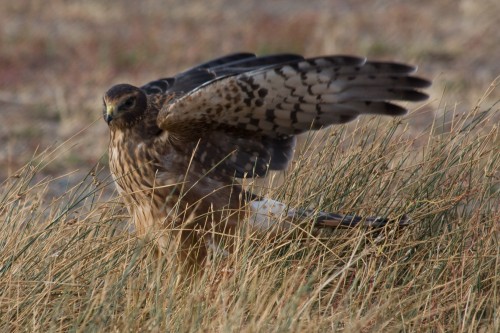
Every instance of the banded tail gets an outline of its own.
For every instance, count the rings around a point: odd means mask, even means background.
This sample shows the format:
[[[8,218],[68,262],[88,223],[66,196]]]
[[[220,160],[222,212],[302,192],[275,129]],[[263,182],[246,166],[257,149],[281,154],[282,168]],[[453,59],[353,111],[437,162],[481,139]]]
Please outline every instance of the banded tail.
[[[290,221],[299,222],[305,219],[313,219],[315,226],[320,228],[325,227],[331,228],[344,227],[352,228],[361,225],[374,228],[380,228],[390,224],[395,224],[398,226],[406,226],[412,223],[411,219],[405,214],[397,219],[393,220],[383,217],[362,217],[354,215],[346,215],[338,213],[333,213],[321,212],[305,209],[294,209],[281,202],[266,198],[256,198],[249,203],[249,222],[255,227],[263,231],[268,230],[274,227],[289,229],[291,225]]]

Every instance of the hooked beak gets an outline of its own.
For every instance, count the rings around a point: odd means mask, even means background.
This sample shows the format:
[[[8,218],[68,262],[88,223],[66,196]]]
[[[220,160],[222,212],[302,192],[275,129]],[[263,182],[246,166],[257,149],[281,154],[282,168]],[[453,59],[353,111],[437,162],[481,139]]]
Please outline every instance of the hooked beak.
[[[114,108],[111,104],[110,106],[107,106],[106,111],[105,120],[109,126],[110,123],[113,119]]]

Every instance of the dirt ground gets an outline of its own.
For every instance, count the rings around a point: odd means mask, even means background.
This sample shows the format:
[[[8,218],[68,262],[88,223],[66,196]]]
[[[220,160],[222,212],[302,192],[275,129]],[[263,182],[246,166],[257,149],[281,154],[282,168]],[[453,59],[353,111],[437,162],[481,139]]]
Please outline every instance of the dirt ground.
[[[430,90],[431,101],[409,115],[408,122],[416,131],[423,129],[437,116],[447,110],[466,112],[474,107],[500,75],[500,32],[499,28],[500,2],[495,0],[393,1],[325,1],[315,0],[231,1],[227,0],[205,1],[106,1],[20,0],[0,2],[0,172],[0,181],[12,176],[37,153],[46,149],[53,150],[63,143],[40,175],[57,178],[52,187],[55,194],[61,193],[73,183],[81,179],[99,160],[105,167],[108,136],[107,125],[101,120],[102,94],[113,84],[127,82],[138,85],[159,77],[168,76],[210,58],[237,51],[249,51],[261,54],[280,52],[295,52],[310,56],[330,54],[356,54],[376,59],[395,60],[419,65],[419,75],[432,79],[434,83]],[[481,107],[486,108],[500,100],[499,90],[497,86],[482,102]]]

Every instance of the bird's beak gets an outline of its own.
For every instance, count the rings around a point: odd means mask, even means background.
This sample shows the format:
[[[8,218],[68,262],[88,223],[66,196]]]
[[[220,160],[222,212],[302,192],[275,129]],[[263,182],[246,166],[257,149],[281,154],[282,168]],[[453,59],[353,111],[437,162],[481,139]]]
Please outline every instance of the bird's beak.
[[[106,111],[105,120],[109,126],[110,123],[113,119],[114,107],[113,105],[109,105],[108,107],[107,105]]]

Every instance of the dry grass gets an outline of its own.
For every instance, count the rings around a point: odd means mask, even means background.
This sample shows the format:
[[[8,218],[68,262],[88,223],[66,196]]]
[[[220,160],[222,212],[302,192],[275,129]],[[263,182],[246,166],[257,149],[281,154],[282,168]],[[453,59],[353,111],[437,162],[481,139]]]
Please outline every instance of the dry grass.
[[[36,149],[44,149],[66,139],[100,117],[103,93],[113,84],[124,82],[139,84],[175,73],[202,61],[231,52],[250,51],[259,53],[298,52],[310,56],[325,54],[355,54],[377,59],[397,60],[420,65],[419,74],[434,81],[430,91],[434,103],[413,118],[409,126],[418,133],[446,108],[462,113],[471,110],[486,89],[500,73],[500,64],[495,55],[500,54],[500,32],[497,28],[497,19],[500,15],[500,4],[497,0],[393,1],[376,1],[346,0],[332,1],[316,0],[232,1],[228,0],[202,1],[142,1],[120,0],[105,1],[19,0],[0,2],[0,107],[2,120],[0,124],[0,180],[11,175],[28,161]],[[106,125],[100,121],[79,138],[76,148],[70,150],[59,161],[43,171],[44,175],[57,176],[80,169],[70,180],[62,179],[50,189],[51,194],[60,194],[68,184],[76,183],[105,153],[108,139]],[[498,99],[491,95],[483,104],[487,108]]]
[[[208,5],[201,1],[97,1],[0,1],[0,254],[0,331],[82,331],[275,332],[423,332],[500,332],[500,256],[499,251],[500,153],[498,91],[500,37],[497,21],[500,14],[498,0],[396,1],[244,1],[215,0]],[[363,230],[326,231],[318,238],[251,239],[243,232],[236,242],[235,254],[225,259],[215,255],[200,278],[192,281],[167,259],[154,257],[155,245],[138,240],[127,226],[128,218],[114,192],[106,166],[107,128],[100,120],[101,95],[110,85],[123,81],[138,84],[176,72],[211,57],[235,51],[274,52],[299,52],[310,56],[333,53],[350,53],[420,64],[420,75],[434,79],[430,103],[412,112],[403,122],[371,119],[304,139],[306,148],[287,173],[287,181],[274,190],[260,189],[293,206],[392,217],[408,212],[416,223],[401,231],[390,227],[378,233]]]
[[[324,232],[320,238],[268,240],[252,240],[243,233],[236,240],[236,252],[227,258],[214,255],[200,278],[192,280],[166,258],[154,259],[154,244],[142,242],[127,230],[120,205],[100,197],[104,187],[113,186],[99,180],[93,170],[81,183],[53,202],[44,201],[45,182],[33,182],[41,168],[52,159],[51,153],[44,152],[1,186],[0,273],[0,330],[5,331],[134,331],[141,330],[187,332],[316,332],[333,331],[352,332],[407,331],[491,332],[500,330],[500,262],[499,243],[500,161],[498,126],[491,122],[499,112],[499,108],[486,110],[479,108],[464,116],[451,117],[447,132],[440,131],[437,122],[420,135],[428,141],[423,147],[416,145],[405,124],[397,121],[386,122],[374,117],[367,124],[337,129],[326,134],[327,146],[315,154],[299,158],[287,176],[291,179],[271,194],[293,204],[331,210],[345,209],[365,214],[399,215],[405,211],[413,217],[415,224],[401,231],[390,227],[380,232],[359,229]]]

